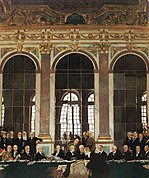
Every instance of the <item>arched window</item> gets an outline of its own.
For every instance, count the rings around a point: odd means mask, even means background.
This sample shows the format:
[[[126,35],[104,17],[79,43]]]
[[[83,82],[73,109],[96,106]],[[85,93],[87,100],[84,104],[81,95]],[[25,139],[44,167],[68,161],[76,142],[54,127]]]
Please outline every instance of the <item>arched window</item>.
[[[77,134],[78,134],[80,137],[83,132],[89,130],[88,125],[89,127],[88,120],[88,94],[92,92],[94,92],[94,69],[93,64],[89,58],[84,55],[76,53],[75,53],[64,56],[59,62],[58,62],[56,67],[55,88],[56,103],[55,126],[55,139],[59,142],[62,138],[62,133],[67,132],[65,135],[65,138],[69,136],[70,136],[69,131],[70,131],[74,132],[72,134]],[[73,138],[71,134],[72,141]]]
[[[74,93],[71,92],[67,94],[64,97],[62,102],[63,102],[61,110],[60,121],[61,128],[60,129],[60,134],[62,139],[64,133],[67,133],[69,135],[70,131],[73,135],[75,134],[80,135],[81,131],[80,129],[81,129],[80,125],[80,121],[79,117],[80,119],[79,101],[78,96]]]
[[[4,99],[5,112],[4,113],[4,123],[3,127],[6,131],[13,130],[14,132],[23,131],[30,132],[31,128],[30,129],[31,109],[31,104],[32,96],[34,96],[35,95],[36,69],[34,62],[29,58],[23,55],[18,55],[9,59],[5,64],[5,65],[3,69],[3,87],[2,96]]]
[[[145,91],[141,99],[142,100],[141,111],[141,120],[143,128],[144,129],[146,130],[148,125],[147,121],[148,123],[147,118],[147,102],[146,104],[147,100],[147,94]]]
[[[94,94],[93,93],[89,95],[88,100],[88,117],[89,131],[93,131],[91,132],[94,133]]]
[[[146,74],[146,67],[144,61],[139,57],[135,55],[129,54],[128,55],[122,56],[116,63],[114,67],[114,124],[115,142],[117,145],[121,145],[123,141],[123,139],[128,131],[136,131],[141,132],[142,130],[142,121],[145,122],[144,120],[146,116],[145,113],[145,108],[144,103],[142,107],[142,98],[144,101],[144,97],[143,94],[146,90],[147,77]]]

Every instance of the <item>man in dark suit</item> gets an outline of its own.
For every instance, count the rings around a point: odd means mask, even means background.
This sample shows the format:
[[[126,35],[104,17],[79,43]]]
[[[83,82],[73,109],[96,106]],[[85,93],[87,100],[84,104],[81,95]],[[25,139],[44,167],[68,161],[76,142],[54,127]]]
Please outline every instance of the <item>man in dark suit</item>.
[[[38,148],[38,152],[36,153],[34,161],[35,160],[36,161],[40,161],[44,159],[44,160],[47,159],[47,158],[43,152],[43,150],[42,146],[39,146]]]
[[[58,143],[58,145],[56,145],[54,153],[52,155],[55,157],[60,157],[58,158],[64,159],[65,155],[63,151],[62,152],[61,147]]]
[[[124,141],[123,144],[124,145],[128,145],[128,147],[129,149],[132,145],[132,133],[131,132],[127,132],[127,136]]]
[[[20,155],[19,157],[18,146],[17,145],[13,145],[12,156],[14,160],[15,160],[19,159]]]
[[[143,156],[144,161],[145,160],[149,160],[149,146],[147,145],[145,145],[144,147]]]
[[[36,145],[42,141],[42,139],[35,137],[35,133],[33,131],[32,133],[31,131],[30,136],[28,140],[28,144],[30,147],[30,152],[33,157],[35,156],[36,152]]]
[[[135,154],[136,146],[139,145],[139,141],[138,134],[135,130],[135,132],[133,132],[132,137],[132,143],[130,149],[132,150],[133,154]]]
[[[80,160],[84,160],[88,158],[85,154],[84,145],[80,145],[79,148],[79,150],[77,154],[76,155],[77,159]]]
[[[145,142],[144,137],[142,133],[139,133],[138,139],[139,137],[138,144],[140,146],[141,150],[142,152],[146,143],[146,140]]]
[[[0,138],[0,148],[5,149],[6,150],[8,145],[11,145],[7,137],[7,134],[5,130],[4,132],[3,130],[2,135]]]
[[[106,166],[107,154],[103,151],[103,147],[102,145],[98,145],[98,153],[92,152],[90,156],[90,161],[87,165],[87,166],[92,172],[92,178],[107,178],[107,164]]]
[[[123,147],[122,158],[123,159],[126,161],[132,160],[132,156],[129,150],[128,145],[124,145]]]
[[[116,145],[113,145],[112,148],[112,152],[110,152],[108,156],[108,160],[120,160],[122,157],[121,153],[118,149]]]
[[[33,158],[31,154],[30,153],[30,146],[26,145],[24,149],[24,152],[20,153],[21,158],[20,159],[22,160],[33,161]]]
[[[66,153],[65,160],[70,160],[68,161],[76,159],[78,158],[76,158],[75,147],[72,145],[71,145],[68,152]]]
[[[143,159],[143,155],[142,155],[140,146],[136,146],[136,149],[134,154],[133,155],[133,159],[135,160],[139,160]]]
[[[22,141],[23,141],[22,137],[22,133],[20,132],[18,132],[17,137],[14,141],[14,144],[18,146],[18,151],[19,153],[22,152],[22,148],[23,150],[22,145]]]

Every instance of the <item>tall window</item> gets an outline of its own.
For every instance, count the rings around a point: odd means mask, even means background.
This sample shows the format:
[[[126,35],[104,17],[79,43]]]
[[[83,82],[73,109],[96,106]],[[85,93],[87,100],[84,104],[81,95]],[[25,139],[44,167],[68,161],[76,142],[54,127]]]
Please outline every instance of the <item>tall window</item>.
[[[31,99],[35,94],[35,80],[36,70],[34,62],[29,58],[20,54],[9,59],[6,63],[3,70],[3,93],[2,97],[4,98],[4,102],[3,103],[5,107],[4,114],[4,124],[3,126],[5,130],[13,130],[14,132],[23,131],[29,132],[31,130],[30,125],[30,118],[31,114],[30,110],[31,106]]]
[[[145,91],[141,99],[142,100],[141,111],[141,119],[142,125],[144,130],[146,130],[148,125],[147,114],[147,103],[146,105],[147,99],[147,95]]]
[[[89,94],[88,101],[88,117],[89,131],[93,131],[91,132],[94,133],[94,96],[93,92],[90,96]]]
[[[61,111],[60,121],[61,127],[61,138],[62,138],[64,133],[66,133],[68,136],[70,132],[74,135],[75,134],[80,135],[80,133],[81,135],[80,118],[79,101],[77,95],[74,93],[68,93],[63,99],[63,103]]]
[[[75,53],[64,56],[57,64],[56,69],[55,91],[56,101],[56,111],[55,140],[60,141],[62,137],[62,133],[67,132],[67,137],[69,133],[69,131],[70,131],[74,132],[71,134],[78,134],[80,137],[83,132],[88,130],[88,96],[89,93],[94,92],[94,71],[93,64],[89,58],[84,55],[76,53]],[[62,97],[65,96],[64,98]]]
[[[144,125],[146,115],[145,108],[145,106],[142,107],[142,97],[144,93],[146,90],[146,67],[144,61],[139,57],[135,55],[130,54],[122,57],[117,61],[114,67],[114,126],[115,138],[116,144],[122,144],[123,140],[123,138],[125,138],[127,132],[130,131],[138,131],[138,132],[142,130],[142,121]]]

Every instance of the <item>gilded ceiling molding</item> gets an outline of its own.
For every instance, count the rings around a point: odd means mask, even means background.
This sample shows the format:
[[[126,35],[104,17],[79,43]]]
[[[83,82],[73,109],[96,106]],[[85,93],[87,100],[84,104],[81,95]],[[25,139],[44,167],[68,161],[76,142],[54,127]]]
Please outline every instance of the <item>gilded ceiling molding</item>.
[[[50,54],[52,49],[52,44],[46,43],[42,43],[41,45],[40,43],[39,50],[40,48],[40,53],[43,54]]]
[[[16,29],[7,30],[7,28],[0,31],[0,42],[8,41],[8,42],[12,41],[19,42],[28,42],[33,44],[34,43],[39,43],[47,41],[54,43],[54,42],[58,43],[62,41],[63,43],[74,42],[86,43],[91,42],[89,43],[94,43],[98,41],[102,42],[117,43],[122,42],[147,43],[148,45],[149,37],[149,30],[147,27],[146,30],[134,29],[123,29],[115,30],[114,28],[110,27],[110,29],[100,29],[96,28],[95,30],[88,27],[87,30],[81,29],[75,29],[70,27],[66,29],[61,28],[60,30],[57,26],[57,29],[51,29],[53,28],[47,29],[40,28],[30,29]]]

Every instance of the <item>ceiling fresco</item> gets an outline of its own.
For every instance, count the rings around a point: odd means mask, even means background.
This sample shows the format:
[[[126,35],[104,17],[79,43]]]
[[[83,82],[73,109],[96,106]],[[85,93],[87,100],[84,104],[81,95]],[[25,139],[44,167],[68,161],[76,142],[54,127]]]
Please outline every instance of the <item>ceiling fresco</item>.
[[[0,25],[5,26],[32,26],[32,25],[36,26],[61,25],[67,24],[70,25],[79,25],[84,24],[91,25],[89,24],[100,25],[121,25],[119,24],[128,25],[146,25],[148,22],[148,6],[146,2],[149,2],[145,0],[0,0]]]
[[[55,10],[62,13],[70,13],[74,12],[83,13],[91,13],[97,11],[104,5],[135,5],[139,4],[139,0],[12,0],[12,5],[47,5],[54,10]]]

